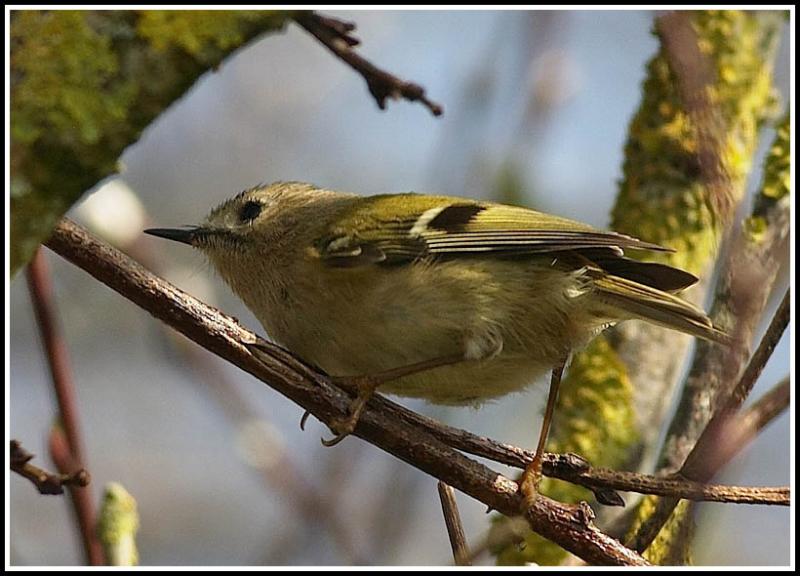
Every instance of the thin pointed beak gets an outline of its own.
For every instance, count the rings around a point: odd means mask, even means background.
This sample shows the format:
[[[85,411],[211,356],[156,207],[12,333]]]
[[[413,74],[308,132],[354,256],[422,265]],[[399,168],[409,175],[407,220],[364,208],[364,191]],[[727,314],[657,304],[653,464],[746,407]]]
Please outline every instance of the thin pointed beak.
[[[190,245],[194,245],[194,241],[197,236],[197,233],[200,227],[190,227],[185,229],[167,228],[155,228],[144,230],[144,233],[158,237],[179,242]]]

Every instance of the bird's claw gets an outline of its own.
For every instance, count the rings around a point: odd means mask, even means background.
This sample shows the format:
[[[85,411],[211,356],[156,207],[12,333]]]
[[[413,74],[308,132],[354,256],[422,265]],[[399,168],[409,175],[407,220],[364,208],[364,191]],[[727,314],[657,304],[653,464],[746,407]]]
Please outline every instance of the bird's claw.
[[[331,428],[335,433],[334,437],[330,439],[321,438],[321,443],[327,447],[332,447],[339,443],[352,432],[354,428],[354,424],[351,424],[350,419],[344,420],[337,419],[331,423]],[[311,415],[310,411],[306,410],[300,420],[300,429],[304,432],[306,423]]]
[[[341,442],[346,436],[350,435],[346,433],[344,434],[338,434],[330,439],[320,438],[321,442],[323,446],[328,447],[332,447],[336,445]]]
[[[321,437],[321,442],[324,446],[329,447],[335,446],[354,431],[358,418],[358,414],[352,414],[347,419],[335,419],[329,424],[329,428],[334,432],[334,437],[327,440]]]

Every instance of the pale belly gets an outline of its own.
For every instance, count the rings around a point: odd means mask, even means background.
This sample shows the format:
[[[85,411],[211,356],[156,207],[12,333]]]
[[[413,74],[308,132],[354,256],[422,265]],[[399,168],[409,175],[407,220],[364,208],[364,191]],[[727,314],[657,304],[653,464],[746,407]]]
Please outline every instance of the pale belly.
[[[503,271],[504,284],[497,283],[497,262],[489,269],[477,260],[466,265],[462,262],[386,269],[364,282],[359,270],[331,270],[318,286],[304,287],[314,301],[288,300],[281,306],[263,310],[253,309],[272,338],[333,376],[369,375],[423,361],[461,354],[465,362],[428,370],[383,384],[379,391],[397,395],[422,398],[438,404],[472,404],[521,390],[564,359],[571,351],[586,344],[604,321],[592,307],[588,296],[576,291],[579,281],[545,266],[537,268],[509,262]]]
[[[530,385],[542,380],[542,375],[553,367],[525,357],[513,357],[509,354],[501,354],[494,358],[487,360],[469,360],[462,363],[428,370],[387,383],[382,386],[379,391],[400,396],[422,398],[436,404],[455,405],[477,405],[485,401],[521,390]]]

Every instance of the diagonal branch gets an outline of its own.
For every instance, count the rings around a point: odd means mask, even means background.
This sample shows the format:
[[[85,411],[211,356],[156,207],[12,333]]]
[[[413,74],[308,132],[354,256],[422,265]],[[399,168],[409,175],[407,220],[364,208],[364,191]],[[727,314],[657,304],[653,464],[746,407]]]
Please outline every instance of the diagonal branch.
[[[756,351],[751,358],[744,372],[724,404],[716,412],[701,435],[681,468],[681,472],[685,477],[703,481],[709,480],[729,459],[728,453],[738,451],[737,447],[740,442],[732,441],[732,437],[740,436],[735,430],[740,427],[736,413],[749,394],[789,323],[790,317],[790,294],[787,288],[782,302],[774,316]]]
[[[62,220],[46,244],[50,248],[199,344],[258,378],[326,423],[345,414],[350,402],[348,396],[331,384],[327,377],[301,362],[287,351],[265,341],[239,324],[236,320],[197,300],[149,272],[115,249],[99,241],[73,222]],[[356,435],[506,515],[515,516],[523,509],[523,500],[514,481],[463,455],[428,433],[380,410],[379,406],[371,402],[362,416],[355,431]],[[558,544],[589,563],[609,565],[647,565],[644,559],[598,529],[592,522],[593,513],[586,503],[576,506],[564,505],[541,495],[524,514],[534,531]]]
[[[729,395],[721,400],[719,407],[706,426],[678,472],[680,476],[700,482],[706,482],[712,478],[737,454],[751,441],[762,427],[788,404],[788,384],[780,383],[765,399],[752,409],[741,413],[736,412],[750,391],[788,323],[790,314],[789,290],[786,294],[758,348]],[[679,498],[671,496],[658,502],[653,513],[642,525],[628,543],[638,550],[644,550],[651,544],[678,504]],[[763,295],[761,306],[767,298]]]
[[[768,392],[751,406],[743,411],[739,418],[740,424],[739,429],[745,442],[754,437],[768,424],[788,407],[790,403],[790,379],[788,374]]]
[[[421,101],[435,117],[443,114],[443,106],[428,99],[424,88],[417,84],[403,80],[377,67],[354,51],[353,47],[361,43],[351,34],[355,29],[355,24],[312,12],[301,12],[294,17],[295,21],[324,45],[335,55],[359,73],[365,80],[369,90],[381,110],[386,109],[386,98],[401,98],[411,101]]]

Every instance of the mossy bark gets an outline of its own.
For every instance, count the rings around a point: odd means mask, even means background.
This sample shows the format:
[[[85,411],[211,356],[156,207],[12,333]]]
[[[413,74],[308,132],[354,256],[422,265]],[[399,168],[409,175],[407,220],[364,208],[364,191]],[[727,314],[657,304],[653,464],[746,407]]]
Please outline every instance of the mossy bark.
[[[11,14],[11,274],[25,264],[62,215],[86,191],[118,170],[118,159],[125,148],[136,141],[144,128],[192,85],[205,72],[216,69],[226,56],[261,34],[280,29],[292,12],[262,11],[138,11],[14,10]]]

